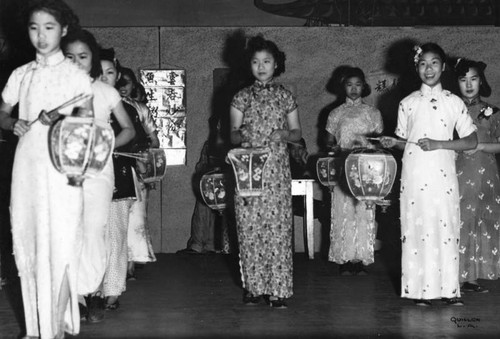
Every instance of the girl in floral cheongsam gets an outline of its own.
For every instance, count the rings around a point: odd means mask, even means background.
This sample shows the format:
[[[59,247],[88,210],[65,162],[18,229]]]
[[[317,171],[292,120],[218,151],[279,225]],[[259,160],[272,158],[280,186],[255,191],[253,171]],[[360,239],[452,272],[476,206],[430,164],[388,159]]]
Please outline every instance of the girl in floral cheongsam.
[[[476,292],[483,293],[489,291],[478,283],[477,279],[498,279],[500,271],[499,261],[500,257],[500,182],[497,162],[494,153],[500,153],[500,114],[493,114],[497,109],[482,101],[481,96],[488,97],[491,93],[491,89],[486,80],[484,73],[485,63],[460,58],[455,67],[458,78],[460,93],[477,128],[478,145],[474,151],[458,153],[457,162],[457,170],[460,193],[461,228],[460,233],[459,280],[462,284],[460,289],[464,292]]]
[[[414,60],[417,72],[422,82],[420,89],[405,97],[399,104],[397,127],[395,133],[400,139],[385,136],[381,141],[385,147],[397,146],[404,150],[400,193],[402,257],[401,297],[413,299],[418,306],[430,306],[432,299],[442,298],[446,304],[458,306],[462,305],[458,277],[458,268],[460,225],[460,216],[458,186],[455,164],[455,151],[474,149],[477,143],[476,129],[464,103],[459,97],[442,88],[440,79],[445,67],[445,54],[441,47],[433,43],[428,43],[421,46],[416,46]],[[454,130],[458,133],[459,139],[453,140]]]
[[[372,220],[371,211],[367,209],[365,203],[358,200],[352,195],[345,181],[336,187],[333,194],[330,237],[329,260],[340,264],[340,275],[347,275],[357,274],[362,275],[367,274],[365,266],[374,262],[374,245],[376,229],[375,224]],[[361,98],[370,94],[370,88],[366,82],[364,73],[361,69],[352,67],[347,69],[341,80],[345,94],[345,103],[333,110],[329,115],[326,127],[329,139],[327,145],[347,150],[360,147],[367,147],[371,145],[366,136],[381,134],[383,130],[383,124],[381,114],[379,110],[363,102]]]
[[[291,179],[287,142],[298,142],[301,137],[301,130],[295,98],[289,90],[274,81],[274,77],[284,72],[285,56],[273,42],[258,36],[250,39],[247,50],[252,73],[256,81],[250,86],[243,89],[235,95],[231,104],[231,140],[233,144],[245,147],[268,147],[271,151],[263,174],[264,188],[262,196],[245,198],[235,194],[235,211],[240,254],[240,262],[243,288],[245,289],[243,300],[245,304],[257,304],[263,296],[267,296],[271,307],[286,308],[285,298],[291,297],[293,293],[292,258],[292,212]]]

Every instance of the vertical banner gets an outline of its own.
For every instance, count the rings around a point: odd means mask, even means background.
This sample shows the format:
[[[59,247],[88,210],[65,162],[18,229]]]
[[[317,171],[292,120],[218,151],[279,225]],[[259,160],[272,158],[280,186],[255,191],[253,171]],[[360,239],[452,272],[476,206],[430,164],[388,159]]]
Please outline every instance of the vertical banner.
[[[185,165],[186,161],[186,144],[185,140],[186,130],[186,91],[185,70],[149,70],[140,70],[140,80],[145,89],[148,102],[147,104],[152,113],[158,129],[158,136],[160,143],[160,148],[165,149],[167,157],[167,165]]]

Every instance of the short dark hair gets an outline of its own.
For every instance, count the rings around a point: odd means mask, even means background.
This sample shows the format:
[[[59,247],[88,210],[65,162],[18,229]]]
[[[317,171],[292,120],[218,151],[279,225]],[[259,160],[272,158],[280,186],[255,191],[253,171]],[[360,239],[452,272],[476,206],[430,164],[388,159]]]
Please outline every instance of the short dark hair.
[[[464,58],[460,58],[457,62],[454,67],[455,73],[458,78],[465,76],[467,72],[471,69],[475,69],[480,77],[480,84],[479,95],[483,97],[490,97],[492,90],[486,79],[484,72],[487,66],[484,62],[471,60]]]
[[[285,72],[285,63],[286,57],[285,53],[280,50],[275,43],[270,40],[264,39],[262,35],[257,35],[257,36],[250,38],[247,44],[246,52],[248,65],[255,54],[256,53],[262,51],[266,51],[272,55],[275,61],[277,66],[274,72],[275,77]]]
[[[366,82],[365,74],[364,73],[360,68],[356,67],[347,67],[343,73],[341,80],[342,88],[343,91],[345,96],[345,85],[348,79],[351,78],[356,77],[360,79],[362,81],[363,85],[363,89],[361,95],[361,97],[365,97],[369,95],[370,95],[371,91],[370,85]]]
[[[72,31],[80,28],[79,21],[78,17],[68,5],[64,1],[60,0],[30,0],[24,10],[25,26],[28,26],[30,21],[31,15],[35,12],[44,11],[52,15],[62,27],[67,27],[68,33]]]
[[[61,41],[61,45],[62,49],[66,54],[66,50],[69,44],[79,41],[87,45],[92,53],[91,58],[91,69],[89,75],[94,79],[98,78],[102,73],[102,67],[100,61],[100,48],[95,38],[89,31],[83,29],[79,29],[67,34]]]
[[[437,44],[433,42],[429,42],[420,46],[421,50],[422,50],[421,55],[425,53],[431,52],[436,54],[440,57],[443,64],[447,63],[446,62],[446,54],[442,48]]]

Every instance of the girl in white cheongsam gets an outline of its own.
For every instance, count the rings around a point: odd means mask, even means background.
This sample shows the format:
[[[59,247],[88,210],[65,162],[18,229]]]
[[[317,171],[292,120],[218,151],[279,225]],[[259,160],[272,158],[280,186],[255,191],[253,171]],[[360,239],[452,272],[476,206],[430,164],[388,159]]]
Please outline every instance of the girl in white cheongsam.
[[[402,100],[399,105],[396,135],[402,139],[384,137],[381,141],[384,146],[389,147],[397,146],[404,149],[400,199],[401,217],[402,261],[402,274],[401,297],[414,299],[417,306],[430,306],[432,299],[442,298],[445,303],[452,305],[462,305],[458,276],[459,260],[460,212],[458,184],[455,166],[455,151],[473,149],[477,146],[476,129],[464,103],[459,97],[442,88],[440,79],[445,67],[445,54],[441,47],[433,43],[428,43],[416,48],[414,60],[417,72],[422,82],[421,88]],[[459,139],[453,141],[453,134],[456,129]]]
[[[42,0],[28,3],[26,25],[31,43],[36,51],[36,59],[14,70],[3,91],[0,112],[0,128],[11,130],[19,137],[13,166],[11,196],[11,214],[14,254],[21,282],[27,337],[62,338],[65,331],[74,335],[79,333],[80,319],[77,298],[77,283],[79,255],[82,244],[81,219],[83,208],[82,187],[69,185],[67,177],[54,167],[50,159],[48,140],[50,127],[62,115],[70,115],[75,104],[56,112],[46,113],[81,94],[88,95],[92,94],[90,79],[86,73],[64,57],[60,47],[61,38],[78,27],[78,19],[69,7],[62,1],[46,1]],[[19,108],[19,120],[10,116],[17,103]],[[91,100],[77,104],[91,110]]]

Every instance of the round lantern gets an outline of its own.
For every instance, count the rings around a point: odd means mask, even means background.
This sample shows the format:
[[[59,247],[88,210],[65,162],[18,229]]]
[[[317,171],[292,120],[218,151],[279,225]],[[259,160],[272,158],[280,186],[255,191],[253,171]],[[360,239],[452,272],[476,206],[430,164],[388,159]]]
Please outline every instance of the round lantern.
[[[221,173],[209,172],[202,176],[200,183],[200,190],[203,200],[208,207],[218,212],[224,219],[224,212],[227,202],[227,187],[228,181],[225,174]],[[227,254],[231,252],[231,249],[229,237],[229,231],[227,226],[227,222],[224,221],[222,229],[222,253]]]
[[[366,202],[368,208],[373,208],[374,204],[386,206],[391,203],[384,199],[390,192],[394,183],[397,170],[397,166],[396,161],[392,155],[386,151],[370,149],[356,149],[350,153],[345,162],[345,169],[346,177],[350,191],[358,200]]]
[[[49,132],[49,146],[50,156],[53,164],[58,171],[67,176],[69,184],[73,186],[81,186],[85,178],[90,178],[95,176],[101,172],[107,163],[114,147],[114,133],[110,126],[91,117],[83,117],[67,116],[55,123],[51,128]]]
[[[203,175],[200,181],[200,191],[203,199],[206,205],[212,209],[219,211],[221,213],[226,207],[227,194],[226,185],[226,178],[224,174],[220,173],[208,173]]]
[[[157,182],[162,180],[166,173],[166,151],[162,149],[153,148],[137,154],[136,161],[136,171],[141,179],[145,183],[150,183]]]
[[[267,146],[260,148],[237,148],[233,149],[228,152],[228,158],[233,168],[236,180],[236,191],[240,196],[245,197],[259,196],[262,194],[264,187],[263,175],[265,170],[265,166],[270,154],[270,150]]]

